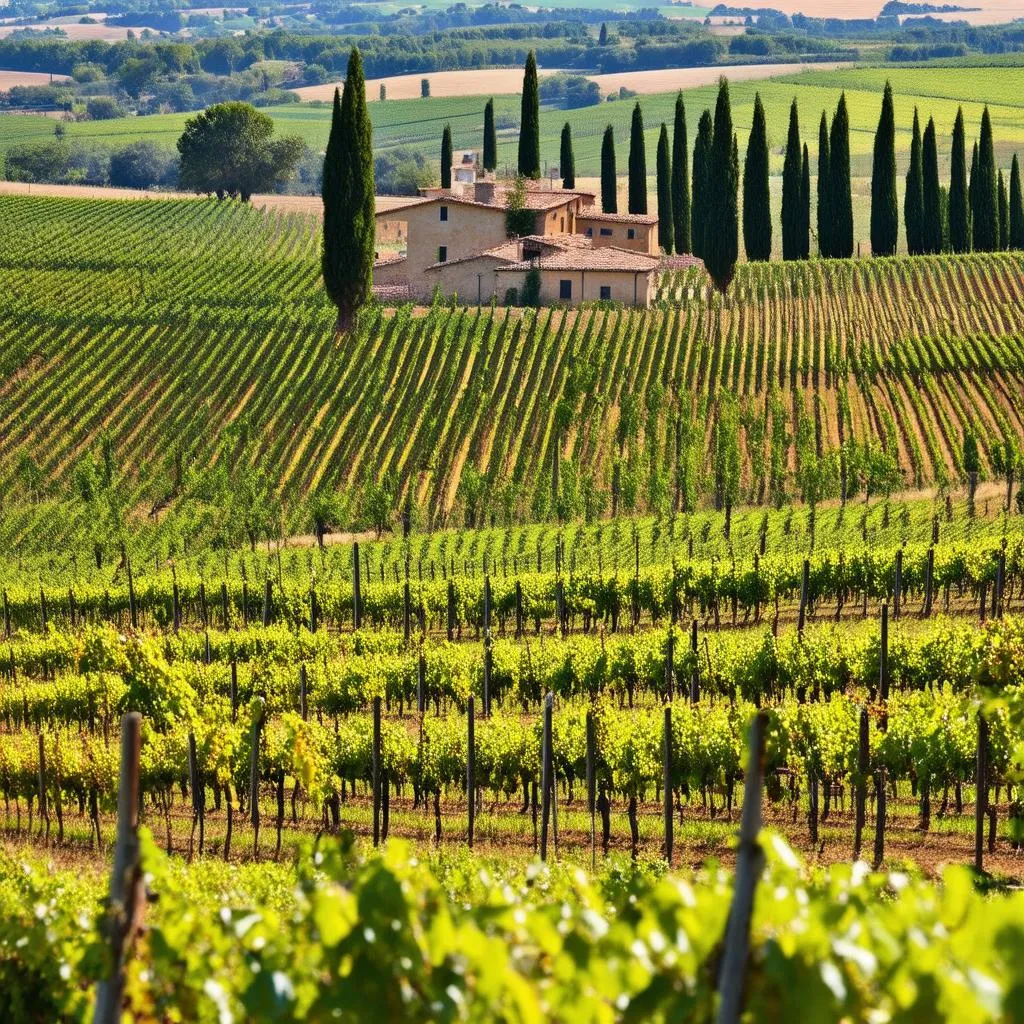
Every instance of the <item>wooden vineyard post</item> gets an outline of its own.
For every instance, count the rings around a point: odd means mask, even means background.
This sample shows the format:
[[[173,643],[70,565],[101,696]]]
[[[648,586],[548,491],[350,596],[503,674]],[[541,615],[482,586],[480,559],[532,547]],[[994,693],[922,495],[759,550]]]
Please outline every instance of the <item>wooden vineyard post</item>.
[[[268,576],[265,581],[262,614],[262,623],[263,627],[269,626],[271,618],[272,608],[272,584],[271,580]]]
[[[724,949],[718,980],[720,999],[717,1018],[718,1024],[735,1024],[739,1021],[743,998],[743,985],[749,946],[749,932],[755,892],[764,864],[764,854],[758,841],[762,814],[761,807],[765,742],[767,716],[760,711],[752,722],[735,876],[735,887],[726,930]]]
[[[899,621],[901,610],[902,582],[903,556],[903,551],[902,547],[896,551],[895,560],[894,584],[893,589],[893,617],[894,621]]]
[[[227,583],[223,581],[220,586],[221,605],[222,613],[222,629],[227,630],[230,626],[230,616],[229,601]]]
[[[925,592],[923,616],[928,619],[932,613],[932,607],[934,580],[934,565],[935,551],[934,546],[929,546],[927,556],[925,582]]]
[[[555,599],[558,635],[564,638],[566,631],[566,615],[564,589],[564,582],[559,577],[555,584]]]
[[[310,631],[314,633],[317,632],[319,623],[318,604],[315,587],[311,586],[309,596],[309,609]]]
[[[358,542],[354,542],[352,552],[352,586],[353,608],[353,630],[361,629],[361,618],[362,608],[360,574],[360,559]]]
[[[667,705],[664,709],[663,753],[664,822],[665,852],[666,863],[671,867],[673,854],[673,832],[672,739],[671,708]]]
[[[551,811],[552,772],[553,760],[551,748],[552,738],[553,695],[549,692],[545,698],[543,716],[543,725],[541,755],[541,798],[542,816],[540,850],[541,860],[546,861],[547,857],[548,835]]]
[[[979,872],[984,871],[984,830],[987,801],[987,754],[989,727],[983,715],[979,713],[977,727],[976,778],[975,822],[975,869]]]
[[[669,703],[673,700],[675,676],[674,667],[675,643],[675,627],[671,625],[668,631],[666,656],[665,665],[665,677],[666,699]]]
[[[484,581],[484,623],[483,682],[483,714],[485,718],[489,718],[491,713],[491,680],[493,665],[493,644],[491,632],[491,589],[489,577],[485,576]]]
[[[43,733],[40,732],[38,738],[38,793],[40,816],[44,829],[45,842],[48,847],[50,832],[50,819],[46,793],[46,765],[45,746]]]
[[[515,640],[521,640],[523,635],[523,611],[522,590],[520,581],[516,578],[515,585]]]
[[[306,664],[302,663],[299,670],[299,705],[300,715],[303,721],[306,721],[308,717],[308,696],[307,692],[308,684],[308,678]]]
[[[231,720],[234,724],[237,719],[238,699],[237,684],[237,663],[233,659],[230,664],[230,686]]]
[[[410,582],[406,577],[403,588],[403,635],[405,647],[408,648],[410,642],[411,630],[411,597]]]
[[[121,1021],[126,961],[134,939],[141,925],[145,902],[138,836],[139,780],[139,758],[141,743],[141,715],[135,711],[124,715],[121,724],[121,756],[118,798],[117,835],[109,896],[108,935],[112,966],[110,974],[98,983],[93,1024],[117,1024]]]
[[[596,747],[595,724],[594,716],[592,711],[587,711],[586,716],[586,774],[588,809],[590,820],[590,838],[592,870],[596,870]]]
[[[889,638],[888,621],[888,604],[883,602],[881,610],[881,628],[879,670],[879,696],[883,705],[887,705],[889,694],[888,642]],[[887,727],[887,711],[883,711],[882,726],[884,732]]]
[[[862,839],[866,816],[867,781],[869,766],[869,722],[866,708],[861,708],[859,714],[858,759],[858,765],[856,791],[855,826],[853,857],[855,861],[861,858]]]
[[[873,865],[874,870],[878,870],[884,859],[884,836],[886,821],[887,800],[886,789],[887,776],[884,768],[879,768],[875,774],[876,802],[876,810]]]
[[[254,832],[253,842],[254,858],[258,860],[260,819],[259,804],[259,744],[263,721],[263,714],[261,709],[252,721],[250,764],[250,820],[253,826]]]
[[[205,790],[198,764],[196,740],[193,732],[189,732],[188,739],[189,782],[191,794],[192,808],[192,824],[189,845],[189,853],[188,858],[191,863],[193,848],[193,843],[197,824],[199,829],[199,855],[203,856],[204,850]]]
[[[798,635],[802,638],[803,633],[806,620],[806,611],[808,596],[809,572],[809,559],[804,559],[802,571],[800,599],[798,623]]]
[[[456,614],[455,589],[453,580],[449,578],[447,587],[446,626],[447,641],[452,642],[455,636]]]
[[[45,633],[47,629],[48,621],[48,609],[45,594],[41,586],[39,593],[40,599],[40,619],[42,632]]]
[[[1006,541],[1003,537],[1002,544],[998,557],[995,590],[995,604],[994,617],[1001,619],[1004,613],[1003,606],[1003,597],[1005,581],[1006,551]]]
[[[474,717],[475,705],[475,699],[471,694],[468,698],[467,717],[467,797],[468,818],[467,841],[469,849],[473,849],[474,839],[475,815],[475,725]]]
[[[135,631],[138,627],[138,621],[136,597],[134,587],[134,581],[130,559],[126,559],[126,565],[129,595],[129,607],[131,627]]]
[[[698,639],[698,623],[695,617],[691,624],[691,659],[692,663],[691,667],[690,700],[692,704],[698,703],[700,695],[699,668]]]
[[[373,732],[372,765],[373,817],[373,847],[379,846],[380,836],[381,791],[380,787],[381,771],[381,697],[376,695],[373,699]]]
[[[172,582],[172,613],[173,629],[176,634],[179,631],[181,623],[180,592],[176,577]]]
[[[426,668],[425,658],[421,646],[417,662],[417,703],[418,711],[421,715],[425,712],[426,704],[425,682]]]
[[[201,620],[204,629],[209,628],[208,607],[205,589],[205,583],[201,581],[199,587],[199,593]]]

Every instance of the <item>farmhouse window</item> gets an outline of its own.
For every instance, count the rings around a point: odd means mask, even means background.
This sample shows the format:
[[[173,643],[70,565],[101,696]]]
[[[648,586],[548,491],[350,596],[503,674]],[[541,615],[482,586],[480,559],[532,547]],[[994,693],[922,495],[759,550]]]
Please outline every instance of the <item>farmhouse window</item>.
[[[627,239],[631,240],[635,239],[635,230],[630,227],[627,231]]]
[[[443,262],[447,261],[447,246],[440,246],[438,250],[438,262]]]
[[[559,287],[559,298],[562,300],[571,300],[572,296],[572,281],[569,279],[561,279]]]
[[[610,228],[600,228],[600,235],[603,236],[609,237],[613,235],[613,230]]]
[[[600,300],[611,300],[611,287],[608,285],[600,285]]]
[[[448,222],[448,206],[440,206],[439,211],[439,218],[441,222]]]

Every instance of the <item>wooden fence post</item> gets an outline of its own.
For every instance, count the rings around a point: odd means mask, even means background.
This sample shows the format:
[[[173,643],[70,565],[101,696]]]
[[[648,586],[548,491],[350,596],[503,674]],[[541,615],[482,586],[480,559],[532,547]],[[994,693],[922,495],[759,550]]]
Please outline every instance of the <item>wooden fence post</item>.
[[[549,692],[545,698],[543,714],[543,725],[541,755],[541,774],[542,778],[541,793],[542,815],[540,853],[542,862],[547,860],[548,831],[551,813],[551,802],[553,757],[551,748],[552,740],[553,695]]]
[[[135,711],[124,715],[121,724],[121,756],[118,798],[117,835],[109,895],[108,938],[111,950],[112,973],[99,982],[94,1014],[94,1024],[117,1024],[121,1019],[121,1008],[125,979],[125,963],[134,938],[141,924],[145,901],[138,837],[139,779],[139,758],[141,743],[141,715]]]
[[[866,817],[867,780],[869,767],[869,722],[866,708],[861,708],[859,714],[858,759],[858,768],[856,790],[855,829],[853,859],[858,860],[861,854],[862,838]]]
[[[467,714],[467,791],[468,825],[467,837],[468,847],[472,850],[474,841],[475,811],[475,714],[475,700],[471,694],[468,699]]]
[[[762,815],[763,766],[767,717],[762,711],[754,718],[750,732],[749,753],[735,874],[734,893],[727,924],[724,951],[718,979],[718,989],[721,997],[717,1018],[718,1024],[734,1024],[739,1021],[743,998],[744,978],[749,946],[749,932],[755,891],[763,869],[764,854],[758,841]]]
[[[975,869],[979,872],[984,871],[984,828],[987,803],[987,750],[989,729],[988,724],[983,715],[979,713],[977,724],[975,825]]]
[[[379,846],[380,836],[381,792],[380,788],[381,770],[381,697],[376,695],[373,699],[373,731],[372,764],[373,816],[373,847]]]
[[[671,868],[673,853],[673,834],[672,737],[671,708],[667,705],[664,709],[663,753],[664,822],[665,854],[667,863]]]
[[[352,588],[353,610],[353,630],[361,629],[362,619],[362,607],[360,573],[360,558],[358,542],[354,542],[352,550]]]

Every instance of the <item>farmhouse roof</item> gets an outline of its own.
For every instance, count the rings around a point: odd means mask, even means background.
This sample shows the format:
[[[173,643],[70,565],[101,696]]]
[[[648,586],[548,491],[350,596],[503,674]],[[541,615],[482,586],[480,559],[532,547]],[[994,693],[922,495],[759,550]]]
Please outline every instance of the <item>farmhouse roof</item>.
[[[593,247],[591,240],[581,235],[559,235],[555,236],[529,236],[510,240],[482,252],[455,259],[432,264],[427,270],[439,270],[445,267],[480,259],[486,259],[498,262],[497,271],[523,271],[535,267],[540,270],[601,271],[643,273],[659,269],[660,262],[657,257],[613,246]],[[524,257],[524,250],[526,246],[542,249],[538,257]]]
[[[378,218],[382,216],[416,206],[424,205],[432,201],[432,197],[422,196],[389,196],[381,197],[377,196],[375,201],[376,205],[375,213]]]
[[[653,225],[658,222],[658,216],[645,214],[630,214],[606,213],[599,211],[590,212],[582,211],[577,216],[581,219],[614,223],[623,223]]]

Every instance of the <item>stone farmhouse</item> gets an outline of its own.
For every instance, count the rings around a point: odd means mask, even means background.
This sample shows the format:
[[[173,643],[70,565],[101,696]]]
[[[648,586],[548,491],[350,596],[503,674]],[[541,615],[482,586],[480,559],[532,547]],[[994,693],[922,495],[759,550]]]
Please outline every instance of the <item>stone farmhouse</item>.
[[[527,182],[524,206],[534,216],[532,233],[509,239],[506,227],[507,206],[513,187],[477,170],[474,155],[468,153],[453,171],[452,188],[424,188],[419,195],[391,200],[377,212],[378,237],[401,237],[407,241],[404,254],[381,255],[374,267],[374,285],[385,293],[405,287],[409,298],[428,302],[436,291],[469,304],[515,303],[531,270],[539,271],[541,302],[573,304],[607,299],[644,307],[654,301],[665,262],[659,251],[657,216],[602,213],[593,193],[577,189],[565,189],[543,182]]]

